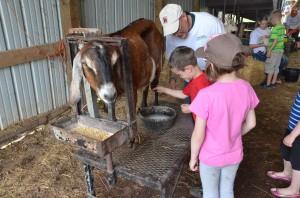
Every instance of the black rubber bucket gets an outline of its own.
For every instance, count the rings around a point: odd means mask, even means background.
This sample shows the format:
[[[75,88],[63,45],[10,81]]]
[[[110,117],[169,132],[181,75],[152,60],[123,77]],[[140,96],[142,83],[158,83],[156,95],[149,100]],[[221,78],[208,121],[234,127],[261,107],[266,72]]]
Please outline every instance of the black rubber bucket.
[[[294,68],[286,68],[285,71],[285,81],[288,82],[297,82],[299,77],[300,71],[300,69]]]
[[[165,106],[149,106],[151,107],[146,107],[141,110],[140,113],[140,117],[145,127],[148,129],[156,131],[163,131],[168,129],[173,125],[176,115],[176,111],[172,108]]]

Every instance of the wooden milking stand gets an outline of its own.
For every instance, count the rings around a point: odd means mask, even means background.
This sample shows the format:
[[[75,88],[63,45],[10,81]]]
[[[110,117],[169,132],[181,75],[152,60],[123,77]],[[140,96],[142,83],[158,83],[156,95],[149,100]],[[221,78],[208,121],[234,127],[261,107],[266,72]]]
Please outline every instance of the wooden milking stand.
[[[128,135],[128,139],[124,141],[124,135],[121,142],[134,138],[137,132],[136,118],[136,114],[133,96],[132,77],[131,72],[131,68],[129,55],[129,51],[128,40],[123,38],[109,38],[93,36],[86,34],[87,36],[68,34],[66,37],[67,48],[73,65],[73,60],[79,50],[78,46],[87,42],[91,40],[95,40],[102,41],[108,43],[112,45],[119,46],[122,58],[122,69],[124,80],[125,91],[126,101],[126,110],[127,122],[122,121],[118,121],[115,116],[115,108],[108,109],[108,119],[117,123],[125,124]],[[84,114],[83,108],[86,102],[88,109],[89,116],[96,118],[100,117],[97,103],[96,101],[97,97],[95,93],[91,88],[86,79],[84,77],[84,86],[81,86],[82,101],[78,103],[77,109],[79,114]],[[95,197],[94,181],[93,176],[93,168],[90,164],[83,160],[84,167],[85,171],[85,176],[87,188],[88,195],[91,197]],[[114,187],[116,183],[116,176],[113,165],[112,154],[111,152],[107,153],[101,153],[105,156],[107,168],[107,177],[108,183],[110,187]],[[107,145],[109,151],[116,149],[111,144]],[[115,137],[117,139],[120,137]],[[118,142],[120,140],[115,140]]]

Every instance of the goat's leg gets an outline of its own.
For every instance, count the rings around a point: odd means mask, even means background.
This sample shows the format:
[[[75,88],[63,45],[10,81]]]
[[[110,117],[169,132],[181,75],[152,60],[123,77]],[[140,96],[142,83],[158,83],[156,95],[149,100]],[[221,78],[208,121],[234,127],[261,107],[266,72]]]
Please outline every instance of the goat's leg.
[[[139,136],[137,135],[135,135],[135,138],[134,136],[131,140],[130,138],[129,144],[129,148],[131,148],[135,149],[137,144],[140,142]],[[137,93],[135,90],[133,94],[135,103],[134,104],[134,110],[136,110],[137,97]],[[137,115],[140,109],[141,108],[139,108],[137,112]],[[143,96],[144,98],[144,95]]]
[[[148,86],[143,92],[143,96],[140,108],[141,109],[145,107],[147,107],[147,103],[148,91]]]
[[[158,78],[157,77],[152,81],[151,86],[151,90],[153,90],[156,86],[157,88],[158,82]],[[158,94],[159,93],[155,92],[154,103],[154,105],[159,105],[158,98]]]

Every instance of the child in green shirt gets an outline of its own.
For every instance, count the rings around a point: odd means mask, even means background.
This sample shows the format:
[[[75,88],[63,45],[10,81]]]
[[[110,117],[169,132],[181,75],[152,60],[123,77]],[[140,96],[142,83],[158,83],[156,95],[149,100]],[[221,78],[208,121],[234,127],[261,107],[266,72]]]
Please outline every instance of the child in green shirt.
[[[267,73],[267,82],[263,87],[263,88],[268,89],[272,89],[276,87],[276,81],[279,71],[279,67],[281,59],[283,55],[284,49],[284,41],[285,29],[284,25],[281,24],[281,11],[279,10],[273,10],[270,16],[270,18],[271,22],[274,27],[272,28],[270,37],[269,42],[267,48],[267,52],[266,56],[267,58],[265,66],[265,73]]]

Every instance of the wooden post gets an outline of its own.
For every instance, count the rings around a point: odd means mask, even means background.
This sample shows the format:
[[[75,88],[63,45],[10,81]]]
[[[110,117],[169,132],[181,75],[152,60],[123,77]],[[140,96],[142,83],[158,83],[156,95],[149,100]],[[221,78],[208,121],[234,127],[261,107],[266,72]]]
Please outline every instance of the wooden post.
[[[60,9],[62,25],[63,35],[66,35],[71,27],[79,27],[80,25],[79,14],[78,0],[60,0]],[[71,81],[72,75],[71,73],[72,69],[71,61],[69,59],[72,57],[68,56],[67,57],[68,61],[67,62],[67,68],[68,80],[69,86]]]
[[[159,18],[159,14],[162,9],[164,5],[163,4],[163,0],[156,0],[155,9],[155,23],[159,31],[162,33],[162,28],[161,23]]]
[[[199,12],[200,10],[200,1],[194,0],[193,3],[193,11],[195,12]]]

